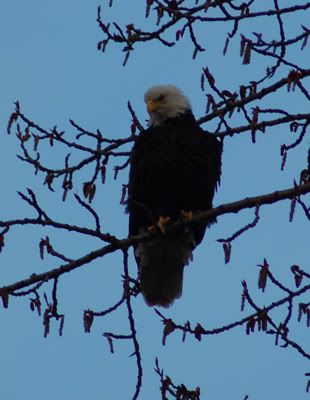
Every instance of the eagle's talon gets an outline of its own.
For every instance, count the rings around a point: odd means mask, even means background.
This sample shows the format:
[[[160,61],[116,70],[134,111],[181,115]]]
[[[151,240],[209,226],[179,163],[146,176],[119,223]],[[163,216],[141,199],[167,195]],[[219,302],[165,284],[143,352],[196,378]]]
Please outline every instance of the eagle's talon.
[[[184,221],[191,221],[193,218],[193,212],[191,211],[187,211],[181,210],[181,216]]]
[[[154,233],[156,230],[156,225],[152,225],[147,228],[148,232]]]
[[[147,230],[150,232],[154,232],[158,229],[160,230],[162,234],[165,234],[166,232],[165,224],[166,226],[171,220],[172,219],[168,216],[166,217],[160,216],[157,223],[148,227]]]
[[[168,216],[166,217],[160,216],[160,217],[157,223],[157,226],[163,235],[164,233],[165,235],[166,231],[165,225],[167,225],[171,220],[172,219]]]

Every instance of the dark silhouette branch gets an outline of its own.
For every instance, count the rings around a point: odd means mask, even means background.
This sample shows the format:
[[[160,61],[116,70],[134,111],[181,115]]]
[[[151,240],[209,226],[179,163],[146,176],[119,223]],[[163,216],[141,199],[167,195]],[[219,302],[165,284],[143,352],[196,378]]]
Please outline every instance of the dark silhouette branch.
[[[275,92],[284,86],[288,85],[296,80],[296,84],[300,79],[310,76],[310,69],[296,73],[295,77],[290,74],[290,75],[284,78],[283,78],[267,87],[262,89],[258,92],[256,92],[244,98],[231,103],[220,109],[216,109],[212,112],[206,116],[199,119],[197,122],[201,124],[210,121],[214,118],[224,115],[234,109],[237,109],[256,100],[260,100],[269,94]]]
[[[144,241],[149,240],[159,234],[149,232],[140,235],[131,237],[124,239],[118,239],[108,236],[111,243],[103,247],[93,251],[78,259],[72,261],[61,266],[40,274],[34,274],[30,277],[10,285],[4,286],[0,289],[0,295],[3,296],[37,283],[41,281],[48,281],[57,278],[62,275],[80,267],[87,265],[96,259],[118,250],[124,251],[134,244]],[[200,221],[207,221],[216,217],[230,213],[237,213],[242,210],[268,204],[272,204],[282,200],[291,199],[305,194],[310,192],[310,182],[284,190],[278,191],[260,196],[250,197],[231,203],[221,205],[209,211],[198,214],[193,217],[192,221],[178,221],[167,228],[167,234],[171,230]],[[44,221],[32,220],[21,220],[23,225],[30,225],[35,224],[44,226],[47,225],[53,226],[53,224]],[[18,221],[1,221],[0,226],[5,227],[19,224]],[[60,224],[63,229],[65,229],[64,225]]]
[[[173,322],[173,328],[172,332],[175,330],[179,330],[187,334],[191,334],[195,336],[197,340],[201,340],[201,337],[204,336],[216,335],[221,334],[246,324],[250,321],[255,321],[257,317],[261,316],[262,311],[267,315],[271,311],[286,303],[290,302],[295,298],[299,297],[310,290],[310,284],[304,286],[300,289],[295,291],[280,299],[263,308],[260,308],[255,305],[256,312],[249,315],[241,319],[224,325],[218,328],[208,329],[203,328],[199,323],[196,327],[192,329],[192,325],[189,321],[184,325],[180,325]],[[171,324],[171,320],[165,316],[156,308],[155,311],[162,319],[163,324],[166,325],[167,323]],[[306,358],[310,360],[310,355],[302,350],[301,352],[301,347],[292,345],[296,349]],[[290,342],[289,344],[294,342],[286,338]],[[243,286],[247,287],[246,286],[245,282],[243,282]]]

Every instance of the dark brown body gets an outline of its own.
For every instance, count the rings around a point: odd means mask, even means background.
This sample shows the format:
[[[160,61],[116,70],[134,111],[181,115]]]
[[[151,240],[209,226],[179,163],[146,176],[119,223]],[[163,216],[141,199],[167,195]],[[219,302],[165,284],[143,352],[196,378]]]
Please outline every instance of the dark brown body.
[[[144,231],[150,226],[156,224],[160,216],[169,216],[173,221],[180,218],[181,210],[194,212],[207,210],[212,208],[213,195],[220,180],[222,146],[216,138],[204,132],[196,122],[191,112],[189,111],[176,118],[168,119],[160,127],[151,127],[143,132],[137,139],[132,151],[129,184],[129,193],[128,210],[130,215],[129,220],[129,235],[136,235]],[[201,223],[194,226],[191,232],[186,231],[175,232],[168,237],[164,237],[143,247],[148,260],[144,260],[145,265],[141,265],[141,251],[136,251],[135,255],[141,276],[142,291],[147,304],[169,306],[173,300],[181,295],[183,271],[186,254],[201,242],[206,228],[206,224]]]

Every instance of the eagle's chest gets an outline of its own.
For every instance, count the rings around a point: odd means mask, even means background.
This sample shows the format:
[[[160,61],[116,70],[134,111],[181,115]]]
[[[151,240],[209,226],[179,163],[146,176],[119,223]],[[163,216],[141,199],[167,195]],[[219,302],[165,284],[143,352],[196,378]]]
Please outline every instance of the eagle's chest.
[[[196,154],[190,141],[185,137],[177,133],[173,133],[163,136],[163,135],[153,138],[144,154],[144,167],[149,170],[150,174],[159,175],[163,181],[171,181],[178,179],[182,175],[190,173],[195,163]]]
[[[170,214],[172,209],[185,209],[189,199],[196,196],[195,192],[201,192],[203,172],[201,171],[198,153],[196,152],[197,146],[185,137],[172,134],[153,138],[149,143],[143,154],[139,168],[140,170],[139,188],[137,188],[144,203],[155,206],[165,205]]]

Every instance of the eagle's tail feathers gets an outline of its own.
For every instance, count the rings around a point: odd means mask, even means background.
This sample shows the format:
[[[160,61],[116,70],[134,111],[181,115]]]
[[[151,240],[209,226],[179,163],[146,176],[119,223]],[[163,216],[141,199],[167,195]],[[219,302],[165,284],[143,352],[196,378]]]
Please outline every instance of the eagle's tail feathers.
[[[136,250],[136,256],[139,261],[142,293],[147,304],[151,306],[157,305],[165,307],[169,307],[174,301],[182,295],[183,277],[184,266],[188,264],[192,259],[192,251],[196,245],[191,231],[188,228],[181,236],[180,232],[177,236],[170,236],[166,235],[148,242],[139,244]]]

